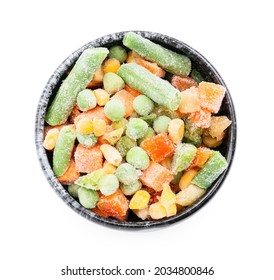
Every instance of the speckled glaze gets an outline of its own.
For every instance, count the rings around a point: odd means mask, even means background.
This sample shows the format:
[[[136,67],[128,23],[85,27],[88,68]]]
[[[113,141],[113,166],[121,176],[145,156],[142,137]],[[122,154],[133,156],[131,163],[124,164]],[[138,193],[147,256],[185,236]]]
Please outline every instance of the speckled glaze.
[[[232,124],[228,130],[227,138],[220,148],[221,153],[225,156],[228,162],[228,167],[224,173],[219,177],[205,195],[196,203],[182,212],[173,217],[166,218],[158,221],[140,221],[135,219],[134,216],[129,216],[130,221],[121,222],[111,218],[104,218],[95,214],[81,206],[74,198],[69,195],[67,191],[58,181],[54,175],[47,153],[43,147],[44,119],[47,107],[52,100],[65,76],[67,70],[73,65],[85,48],[104,46],[109,47],[116,44],[121,44],[123,36],[127,32],[120,32],[104,36],[88,43],[70,55],[54,72],[47,83],[43,91],[37,108],[35,128],[35,140],[38,156],[44,173],[49,183],[54,190],[62,199],[69,206],[78,213],[89,220],[117,228],[124,229],[142,229],[154,227],[165,226],[182,220],[188,217],[199,209],[209,201],[221,186],[229,171],[232,163],[236,145],[236,118],[233,103],[228,89],[220,75],[215,69],[204,57],[191,47],[182,42],[168,36],[158,33],[143,31],[133,31],[140,35],[174,51],[187,55],[191,59],[193,66],[201,72],[207,81],[211,81],[225,86],[227,90],[221,109],[220,113],[226,115],[232,120]]]

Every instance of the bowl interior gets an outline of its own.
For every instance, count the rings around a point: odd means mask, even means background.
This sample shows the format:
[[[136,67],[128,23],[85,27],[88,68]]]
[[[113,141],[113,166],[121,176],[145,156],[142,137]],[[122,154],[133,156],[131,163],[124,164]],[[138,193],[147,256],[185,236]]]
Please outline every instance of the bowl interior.
[[[173,38],[157,33],[142,31],[133,31],[150,40],[176,52],[186,55],[192,60],[192,68],[195,68],[204,76],[205,80],[220,84],[226,87],[227,91],[219,114],[224,114],[232,121],[232,125],[229,127],[226,139],[219,148],[220,152],[226,157],[229,165],[228,169],[221,175],[207,192],[200,200],[190,207],[173,217],[166,218],[158,221],[140,221],[134,214],[130,214],[127,222],[120,222],[111,218],[104,218],[95,214],[89,210],[83,207],[73,198],[69,195],[66,189],[58,182],[53,173],[51,164],[52,160],[52,153],[46,152],[43,147],[44,119],[47,108],[49,106],[62,82],[67,75],[67,71],[71,68],[85,48],[101,46],[108,47],[115,45],[122,45],[122,40],[126,32],[120,32],[99,38],[85,45],[73,53],[58,67],[50,78],[43,91],[38,107],[36,118],[36,128],[35,133],[38,156],[44,172],[51,186],[65,202],[74,210],[86,218],[106,225],[124,228],[131,228],[136,229],[166,225],[184,219],[199,209],[214,195],[221,185],[227,174],[232,163],[236,142],[236,121],[233,103],[229,92],[224,82],[219,74],[211,64],[200,54],[195,50],[187,45]]]

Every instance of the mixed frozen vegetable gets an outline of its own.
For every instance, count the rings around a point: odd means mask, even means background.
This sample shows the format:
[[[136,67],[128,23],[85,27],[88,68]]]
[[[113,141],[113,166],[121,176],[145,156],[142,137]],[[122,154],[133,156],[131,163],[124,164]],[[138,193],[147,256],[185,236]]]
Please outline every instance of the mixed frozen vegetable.
[[[227,161],[221,153],[213,149],[221,145],[231,121],[224,115],[218,115],[226,89],[220,85],[205,81],[197,69],[192,69],[190,58],[162,47],[132,32],[128,32],[123,38],[123,46],[117,45],[109,49],[102,47],[87,49],[83,52],[61,85],[53,101],[47,109],[45,130],[44,147],[49,153],[53,152],[52,161],[53,171],[59,181],[81,205],[99,215],[126,221],[130,210],[142,220],[150,219],[155,220],[173,216],[199,200],[228,166]]]

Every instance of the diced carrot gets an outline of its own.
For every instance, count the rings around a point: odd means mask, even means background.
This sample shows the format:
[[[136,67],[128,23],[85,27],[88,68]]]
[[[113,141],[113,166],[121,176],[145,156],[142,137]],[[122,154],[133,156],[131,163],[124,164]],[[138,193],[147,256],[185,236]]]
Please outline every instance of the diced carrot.
[[[175,150],[175,147],[172,141],[168,136],[166,133],[161,133],[157,135],[146,139],[142,141],[140,147],[146,151],[152,160],[156,162],[160,162],[166,158],[172,156]]]
[[[94,207],[96,208],[89,209],[96,214],[105,218],[108,218],[110,216],[108,215],[103,211],[101,211],[98,207]]]
[[[207,148],[203,147],[199,147],[197,150],[195,157],[192,162],[189,168],[187,169],[190,169],[196,167],[202,168],[207,161],[213,153],[213,151]]]
[[[130,116],[133,112],[134,111],[133,106],[133,100],[136,98],[131,93],[125,90],[121,90],[114,94],[112,98],[112,99],[116,99],[121,100],[125,107],[125,116],[126,118]]]
[[[205,108],[201,108],[201,110],[199,111],[193,112],[190,114],[190,118],[191,122],[195,123],[198,127],[204,128],[208,128],[210,126],[211,118],[211,112]]]
[[[169,183],[173,180],[173,176],[170,171],[161,165],[157,163],[153,162],[151,162],[148,168],[144,170],[142,175],[140,178],[140,180],[144,185],[154,189],[157,192],[162,190],[164,185],[169,185]]]
[[[219,111],[221,104],[225,94],[225,88],[222,86],[214,83],[206,82],[202,82],[199,84],[198,91],[198,95],[200,106],[206,108],[211,112],[216,113]]]
[[[93,109],[86,111],[77,116],[74,121],[76,125],[78,121],[83,118],[90,118],[91,120],[96,119],[101,119],[105,121],[107,125],[108,124],[111,124],[111,121],[105,116],[104,109],[103,107],[98,106]]]
[[[88,148],[85,147],[80,144],[78,144],[75,153],[75,158],[76,168],[78,172],[85,173],[89,173],[98,169],[102,168],[103,160],[103,155],[98,145]]]
[[[104,213],[104,215],[107,215],[121,220],[122,218],[126,216],[129,208],[129,202],[125,196],[119,188],[116,192],[109,196],[101,195],[98,201],[97,205],[98,209]]]
[[[125,85],[124,90],[128,91],[129,92],[135,97],[139,96],[140,94],[141,96],[141,93],[135,89],[130,87],[131,86]]]
[[[79,110],[78,106],[75,106],[72,111],[69,117],[69,121],[71,124],[75,124],[74,123],[75,118],[81,114],[80,110]]]
[[[145,68],[153,74],[154,74],[159,77],[161,77],[161,78],[165,76],[165,71],[155,63],[151,62],[148,61],[140,57],[136,57],[135,59],[136,63]]]
[[[61,176],[56,179],[58,179],[60,183],[68,185],[72,184],[80,177],[80,173],[76,170],[76,165],[74,160],[72,159],[71,158],[69,166],[65,173]]]
[[[100,87],[102,85],[104,73],[102,69],[102,67],[100,67],[95,73],[92,80],[91,80],[87,86],[87,88],[91,88]]]
[[[198,85],[198,83],[193,79],[189,77],[182,77],[175,75],[173,75],[171,79],[171,84],[180,91],[183,91],[192,87],[197,87]]]

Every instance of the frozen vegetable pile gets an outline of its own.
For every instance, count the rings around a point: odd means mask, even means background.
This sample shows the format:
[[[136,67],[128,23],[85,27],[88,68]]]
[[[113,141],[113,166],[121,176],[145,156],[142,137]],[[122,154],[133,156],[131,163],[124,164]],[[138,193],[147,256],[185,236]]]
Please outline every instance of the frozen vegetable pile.
[[[111,217],[123,221],[127,220],[130,211],[143,220],[149,219],[156,220],[172,216],[198,201],[212,184],[227,167],[227,161],[215,148],[221,145],[231,121],[225,116],[217,116],[225,94],[225,88],[220,85],[205,81],[199,72],[191,67],[191,62],[189,58],[158,45],[130,31],[124,37],[122,46],[113,46],[109,49],[102,47],[87,49],[83,52],[61,85],[45,116],[45,130],[44,148],[53,153],[52,160],[53,171],[59,181],[82,206],[104,217]]]

